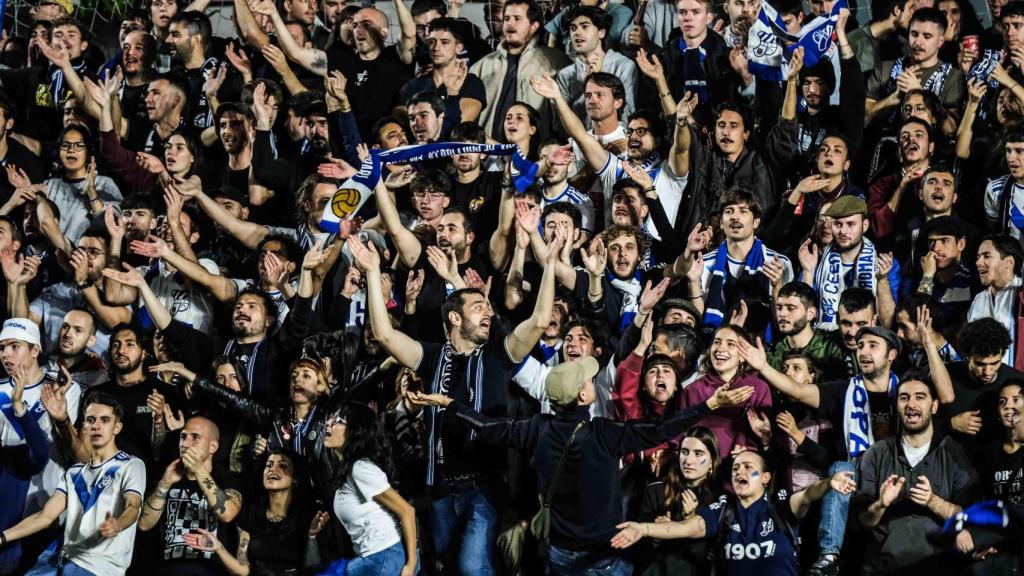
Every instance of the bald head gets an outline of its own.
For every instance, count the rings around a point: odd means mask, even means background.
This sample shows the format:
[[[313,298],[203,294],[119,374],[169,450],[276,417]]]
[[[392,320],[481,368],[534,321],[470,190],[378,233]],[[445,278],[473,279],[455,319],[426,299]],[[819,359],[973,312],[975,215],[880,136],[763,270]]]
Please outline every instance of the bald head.
[[[217,452],[219,445],[219,427],[210,419],[200,416],[195,416],[188,419],[180,433],[179,444],[179,454],[183,455],[191,449],[195,448],[201,452],[205,460],[209,460],[212,455]]]

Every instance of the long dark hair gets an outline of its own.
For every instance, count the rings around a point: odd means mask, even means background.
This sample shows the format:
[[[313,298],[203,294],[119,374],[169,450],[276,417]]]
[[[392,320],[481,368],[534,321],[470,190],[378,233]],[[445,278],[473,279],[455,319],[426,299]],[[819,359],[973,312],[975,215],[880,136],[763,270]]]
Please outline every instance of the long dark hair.
[[[269,493],[263,486],[263,476],[266,465],[272,455],[280,455],[286,458],[291,463],[292,473],[291,501],[288,508],[284,522],[280,528],[291,534],[296,530],[306,530],[308,526],[311,488],[309,472],[306,462],[303,456],[289,449],[280,447],[271,449],[258,461],[262,465],[259,469],[257,489],[252,490],[256,504],[252,509],[255,513],[254,519],[263,518],[269,507]]]
[[[390,441],[380,420],[374,412],[366,404],[348,401],[340,404],[330,418],[339,417],[346,421],[345,442],[341,449],[332,451],[333,456],[337,461],[335,466],[334,485],[339,488],[349,477],[355,462],[366,458],[382,470],[390,478],[394,478],[394,473]]]
[[[682,513],[682,495],[685,490],[691,490],[696,496],[698,503],[698,507],[708,505],[715,495],[713,489],[716,484],[715,479],[721,460],[717,440],[713,432],[703,426],[694,426],[680,437],[680,446],[673,452],[674,458],[665,459],[661,476],[664,483],[664,508],[674,522],[683,520]],[[691,485],[684,479],[679,461],[679,455],[683,439],[694,438],[703,444],[707,449],[711,458],[711,466],[709,476],[696,485]]]

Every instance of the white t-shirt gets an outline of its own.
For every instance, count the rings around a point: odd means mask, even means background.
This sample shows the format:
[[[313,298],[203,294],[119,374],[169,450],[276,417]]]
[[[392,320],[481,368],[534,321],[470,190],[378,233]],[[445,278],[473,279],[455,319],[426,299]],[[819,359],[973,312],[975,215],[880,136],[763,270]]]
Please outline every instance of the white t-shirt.
[[[64,474],[63,459],[54,443],[51,422],[41,401],[41,392],[45,377],[34,385],[26,387],[23,394],[23,400],[28,406],[29,413],[36,418],[40,427],[47,435],[51,443],[50,458],[41,472],[32,477],[27,493],[27,498],[24,511],[26,515],[40,510],[52,492],[60,486]],[[0,432],[0,445],[13,446],[26,443],[17,428],[12,425],[5,415],[13,392],[13,384],[9,378],[0,380]],[[72,383],[65,396],[68,408],[68,414],[74,423],[77,419],[82,388],[76,383]]]
[[[161,260],[155,270],[151,266],[139,267],[139,271],[146,277],[150,287],[164,306],[170,313],[172,318],[203,332],[208,332],[212,329],[213,313],[212,297],[206,289],[196,284],[190,286],[185,283],[185,278],[178,272],[170,273]],[[217,264],[211,260],[202,258],[197,263],[213,275],[220,275],[220,270]],[[140,310],[144,309],[144,302],[140,295],[138,305]]]
[[[906,442],[905,439],[901,439],[901,443],[904,453],[911,468],[916,467],[924,458],[927,454],[930,447],[930,443],[927,443],[918,448],[913,447]]]
[[[675,222],[688,180],[688,174],[680,177],[673,174],[668,160],[662,160],[651,172],[658,197],[669,223],[674,226]],[[605,200],[604,204],[605,222],[609,224],[612,220],[612,188],[618,180],[629,177],[621,167],[622,161],[613,154],[609,153],[607,163],[598,174],[603,189]],[[656,240],[662,240],[649,216],[644,223],[645,230]]]
[[[80,289],[73,282],[64,282],[45,287],[37,298],[30,305],[30,312],[41,319],[41,332],[45,341],[46,350],[52,351],[57,349],[60,331],[66,313],[76,307],[89,307]],[[109,347],[110,334],[106,329],[97,324],[96,339],[94,345],[88,349],[101,357],[106,355]]]
[[[75,564],[95,574],[123,575],[131,561],[136,531],[134,526],[122,531],[111,539],[103,538],[98,531],[99,527],[105,520],[108,512],[117,518],[126,508],[125,495],[133,492],[143,499],[146,479],[145,467],[142,461],[122,451],[99,465],[77,464],[68,469],[64,476],[63,483],[57,490],[65,494],[67,503],[63,553]]]
[[[992,318],[1000,322],[1008,331],[1011,338],[1011,344],[1007,349],[1003,357],[1003,363],[1013,367],[1015,360],[1014,356],[1016,341],[1016,330],[1014,324],[1015,320],[1013,311],[1018,292],[1024,282],[1021,277],[1015,276],[1008,286],[994,294],[990,288],[986,288],[975,296],[968,310],[967,323],[983,318]]]
[[[356,462],[348,479],[335,493],[334,512],[351,538],[356,553],[362,557],[381,551],[401,541],[398,519],[375,501],[374,497],[388,490],[391,486],[385,473],[369,460],[364,459]]]

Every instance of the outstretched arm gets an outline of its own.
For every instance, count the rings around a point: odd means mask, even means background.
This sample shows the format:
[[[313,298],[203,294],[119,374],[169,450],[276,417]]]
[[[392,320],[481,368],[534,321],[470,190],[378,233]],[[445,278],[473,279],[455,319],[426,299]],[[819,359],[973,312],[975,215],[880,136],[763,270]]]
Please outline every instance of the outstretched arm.
[[[255,18],[247,0],[233,0],[234,15],[241,34],[246,41],[257,49],[261,49],[266,45],[270,43],[270,39],[258,23]]]
[[[696,95],[686,92],[683,98],[675,108],[676,125],[673,143],[669,156],[670,167],[674,175],[680,178],[688,174],[689,166],[690,135],[689,117],[692,110],[691,104],[695,107],[697,103]]]
[[[811,408],[817,409],[820,403],[820,394],[817,386],[809,385],[800,385],[788,376],[773,368],[767,361],[766,354],[760,338],[758,338],[756,347],[742,340],[738,340],[738,350],[741,358],[745,361],[765,379],[770,385],[786,395]]]
[[[22,539],[50,527],[53,523],[57,521],[66,508],[67,496],[63,491],[58,490],[53,493],[41,510],[25,518],[20,522],[1,533],[4,544]]]
[[[398,253],[406,267],[412,268],[419,259],[423,249],[422,245],[415,235],[401,223],[398,210],[396,206],[390,190],[388,190],[383,181],[379,181],[375,188],[375,197],[379,214],[387,229],[388,233],[396,245]],[[392,173],[389,177],[389,182],[394,178],[397,186],[401,186],[410,181],[413,175],[412,170],[399,174]]]
[[[416,43],[416,25],[410,10],[405,4],[403,0],[394,0],[394,5],[398,20],[401,32],[400,47],[399,55],[403,63],[409,65],[413,63],[414,52]]]
[[[560,120],[571,138],[576,142],[589,166],[596,172],[601,171],[608,162],[610,155],[597,140],[588,134],[585,126],[562,95],[557,83],[549,76],[536,76],[529,79],[534,92],[553,103]]]
[[[536,344],[549,324],[553,307],[556,266],[561,246],[562,240],[556,239],[549,248],[534,310],[531,316],[516,326],[514,330],[506,337],[505,344],[506,350],[513,361],[520,362],[525,358]]]
[[[857,488],[851,472],[838,472],[833,476],[821,479],[804,489],[792,495],[789,502],[792,512],[797,519],[803,519],[813,503],[821,500],[831,489],[845,495],[853,493]]]
[[[299,46],[295,41],[272,0],[257,0],[252,7],[254,11],[271,18],[281,47],[290,60],[294,61],[308,70],[320,76],[326,76],[328,65],[326,53],[321,50]]]
[[[178,192],[187,197],[195,198],[201,209],[217,224],[251,250],[256,250],[259,244],[269,232],[265,226],[236,218],[210,197],[203,192],[200,187],[184,183],[177,186]]]
[[[380,259],[373,244],[368,247],[351,235],[347,240],[355,264],[365,275],[370,322],[375,336],[384,348],[401,364],[409,368],[416,369],[422,360],[423,349],[421,344],[404,333],[392,327],[387,310],[384,295],[381,288]]]

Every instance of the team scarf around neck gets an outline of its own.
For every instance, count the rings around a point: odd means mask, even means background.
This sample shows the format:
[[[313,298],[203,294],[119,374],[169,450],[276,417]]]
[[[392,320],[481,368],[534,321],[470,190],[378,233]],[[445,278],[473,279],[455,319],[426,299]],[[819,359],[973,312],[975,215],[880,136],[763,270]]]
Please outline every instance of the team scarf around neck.
[[[727,245],[725,241],[718,247],[711,273],[711,277],[703,320],[704,330],[712,332],[722,324],[726,307],[725,296],[725,286],[729,272],[728,267],[728,254]],[[763,268],[765,261],[763,243],[755,237],[754,243],[747,255],[740,276],[745,274],[752,275],[758,274]]]
[[[363,162],[358,172],[343,183],[325,208],[321,218],[320,229],[334,234],[340,231],[340,222],[354,217],[372,194],[381,177],[381,166],[394,163],[413,163],[452,157],[459,154],[470,153],[511,156],[514,167],[518,174],[513,178],[516,189],[521,192],[534,182],[537,176],[537,166],[522,156],[515,144],[499,144],[495,145],[483,144],[445,142],[403,146],[389,150],[371,150],[369,155]]]
[[[871,423],[871,410],[868,391],[864,383],[863,374],[851,378],[847,387],[843,407],[843,413],[844,439],[851,459],[857,458],[875,443]],[[888,393],[891,400],[895,395],[899,381],[895,374],[890,371],[889,376],[889,388]]]
[[[837,329],[836,318],[840,295],[846,288],[857,287],[870,289],[873,295],[876,291],[875,267],[876,253],[874,245],[869,239],[863,237],[861,250],[854,265],[852,284],[847,283],[840,252],[834,249],[833,243],[827,246],[815,274],[814,287],[819,292],[819,310],[820,316],[818,327],[828,330]]]
[[[952,68],[951,64],[947,63],[942,63],[928,78],[922,85],[922,89],[933,93],[939,95]],[[897,90],[897,79],[903,72],[905,67],[903,58],[895,60],[886,85],[886,92],[891,94]]]
[[[638,311],[638,304],[642,287],[640,281],[640,273],[638,269],[630,279],[621,279],[609,272],[606,272],[606,276],[611,285],[621,294],[622,298],[619,313],[619,323],[617,327],[617,334],[622,334],[625,330],[633,321]]]
[[[425,418],[428,432],[427,467],[427,486],[434,486],[445,477],[439,478],[437,467],[444,464],[444,448],[442,435],[444,410],[438,407],[427,407]],[[464,374],[464,381],[469,397],[469,405],[478,412],[482,409],[483,381],[484,372],[483,365],[483,347],[479,346],[465,356],[466,366]],[[453,365],[459,355],[453,348],[450,341],[446,341],[441,350],[441,354],[430,387],[430,393],[438,393],[454,398],[454,387],[464,384],[452,380]],[[476,431],[469,433],[470,440],[476,437]],[[457,442],[461,439],[448,439]]]

